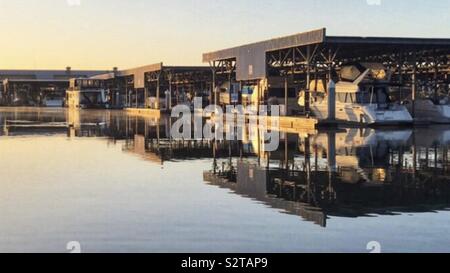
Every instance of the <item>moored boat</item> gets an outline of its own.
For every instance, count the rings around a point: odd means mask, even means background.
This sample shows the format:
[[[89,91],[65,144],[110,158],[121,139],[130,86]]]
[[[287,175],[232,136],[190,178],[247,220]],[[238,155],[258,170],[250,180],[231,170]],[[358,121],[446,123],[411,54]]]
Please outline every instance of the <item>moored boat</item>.
[[[70,86],[66,93],[66,100],[68,108],[80,108],[84,109],[88,108],[101,109],[108,109],[109,105],[107,97],[107,90],[104,89],[103,82],[102,80],[94,79],[70,79]]]
[[[415,120],[422,122],[438,124],[450,124],[450,102],[449,97],[445,97],[438,100],[434,100],[430,98],[427,98],[415,100],[414,104],[409,99],[405,104],[410,113],[414,116]]]
[[[340,72],[340,81],[336,82],[335,89],[336,96],[335,103],[335,109],[336,119],[340,122],[352,124],[377,125],[394,125],[411,124],[413,119],[405,106],[392,99],[389,93],[390,81],[390,74],[381,64],[373,63],[355,63],[343,67]],[[325,85],[322,81],[312,81],[310,88],[310,108],[313,115],[320,120],[325,120],[329,118],[328,94]],[[300,93],[300,105],[304,104],[305,92]]]

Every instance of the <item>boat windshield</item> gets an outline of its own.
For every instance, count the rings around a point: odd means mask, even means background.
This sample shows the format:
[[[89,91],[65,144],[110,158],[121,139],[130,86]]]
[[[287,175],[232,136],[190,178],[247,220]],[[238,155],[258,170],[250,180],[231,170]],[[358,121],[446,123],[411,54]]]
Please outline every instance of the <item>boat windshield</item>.
[[[390,101],[388,93],[386,92],[386,88],[375,88],[375,93],[377,98],[376,102],[379,104],[385,104],[390,103]]]
[[[72,81],[71,79],[70,88],[72,90],[85,90],[96,89],[100,89],[104,88],[104,82],[103,80],[93,79],[73,79]]]
[[[81,104],[99,104],[103,103],[102,97],[102,93],[101,92],[97,92],[93,91],[95,92],[84,92],[82,93]]]
[[[373,88],[369,88],[368,90],[364,90],[364,89],[359,92],[348,93],[342,92],[344,93],[337,93],[337,100],[342,103],[370,104],[380,104],[378,105],[388,104],[391,102],[389,96],[385,87],[375,87]]]

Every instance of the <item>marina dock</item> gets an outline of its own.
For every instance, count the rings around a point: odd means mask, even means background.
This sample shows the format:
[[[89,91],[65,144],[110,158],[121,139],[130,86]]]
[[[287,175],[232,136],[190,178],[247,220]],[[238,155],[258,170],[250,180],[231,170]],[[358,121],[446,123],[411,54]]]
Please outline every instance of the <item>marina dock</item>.
[[[335,127],[340,125],[367,126],[379,123],[393,125],[407,123],[422,124],[439,123],[450,124],[450,39],[382,37],[329,36],[325,28],[202,54],[204,66],[167,66],[162,62],[124,70],[114,68],[110,71],[76,71],[69,68],[59,71],[24,71],[0,70],[0,106],[27,106],[32,107],[62,104],[70,81],[76,78],[87,83],[100,81],[98,92],[108,99],[102,105],[109,109],[125,109],[127,114],[157,117],[170,112],[175,105],[192,107],[194,98],[201,98],[203,107],[215,105],[224,109],[228,106],[240,105],[249,106],[278,105],[284,110],[279,124],[282,130],[294,132],[303,129],[314,129],[318,127]],[[373,90],[382,86],[383,90]],[[426,91],[428,95],[420,98]],[[332,82],[336,86],[331,90]]]
[[[143,108],[126,108],[125,110],[127,114],[131,115],[144,116],[159,118],[160,118],[163,113],[163,111],[157,109]]]

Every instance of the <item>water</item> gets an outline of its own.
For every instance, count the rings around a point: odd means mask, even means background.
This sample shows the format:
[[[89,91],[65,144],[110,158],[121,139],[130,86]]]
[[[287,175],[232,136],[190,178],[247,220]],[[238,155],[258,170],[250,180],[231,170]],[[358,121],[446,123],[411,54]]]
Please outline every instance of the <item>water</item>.
[[[61,109],[31,110],[7,108],[0,111],[0,186],[0,252],[67,252],[66,246],[69,241],[79,241],[83,252],[366,252],[367,242],[378,241],[385,252],[450,252],[450,246],[450,173],[448,155],[450,140],[450,127],[384,130],[345,130],[283,136],[279,151],[268,154],[258,152],[258,141],[216,143],[215,161],[212,142],[183,143],[169,140],[170,122],[166,117],[160,120],[127,116],[120,111],[68,111]],[[229,179],[213,179],[218,176]]]

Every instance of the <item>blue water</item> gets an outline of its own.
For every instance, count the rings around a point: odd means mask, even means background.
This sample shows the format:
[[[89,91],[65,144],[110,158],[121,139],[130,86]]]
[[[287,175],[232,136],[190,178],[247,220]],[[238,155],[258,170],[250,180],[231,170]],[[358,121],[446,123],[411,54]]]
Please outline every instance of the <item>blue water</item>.
[[[83,252],[368,252],[365,247],[369,241],[379,241],[384,252],[450,252],[450,211],[402,212],[394,215],[384,216],[375,214],[355,217],[328,216],[326,227],[319,226],[296,215],[288,214],[282,209],[276,209],[259,200],[247,197],[243,194],[235,194],[233,190],[211,185],[203,181],[203,172],[211,169],[212,159],[174,160],[162,163],[126,149],[126,140],[107,137],[74,137],[63,131],[19,131],[0,136],[0,252],[67,252],[66,244],[71,241],[79,241]],[[64,113],[43,114],[63,119]],[[18,116],[30,119],[37,115],[27,113]],[[9,114],[4,111],[1,115],[4,122]],[[116,114],[120,120],[123,114]]]

